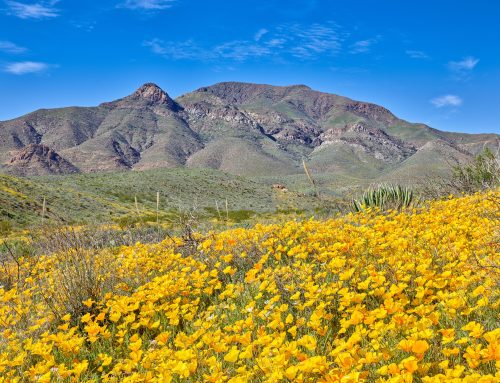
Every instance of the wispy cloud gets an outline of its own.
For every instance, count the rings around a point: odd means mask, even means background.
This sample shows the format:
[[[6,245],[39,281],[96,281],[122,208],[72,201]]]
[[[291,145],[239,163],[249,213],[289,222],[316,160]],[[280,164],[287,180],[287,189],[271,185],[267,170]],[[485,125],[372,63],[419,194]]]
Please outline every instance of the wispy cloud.
[[[448,64],[448,68],[451,72],[455,79],[461,80],[467,78],[469,75],[479,62],[480,60],[471,56],[468,56],[459,61],[450,61]]]
[[[5,53],[18,54],[23,53],[27,51],[27,48],[19,46],[12,42],[8,41],[0,41],[0,51],[7,52]]]
[[[340,50],[344,36],[339,30],[338,26],[332,23],[326,24],[314,24],[307,26],[298,24],[281,26],[277,29],[282,33],[279,37],[285,39],[289,44],[289,50],[293,56],[300,58],[314,58],[321,54],[332,55],[337,54]]]
[[[377,36],[377,37],[369,39],[361,40],[357,41],[353,44],[350,46],[350,50],[349,53],[355,54],[366,53],[371,51],[372,46],[378,42],[381,36]]]
[[[274,38],[272,39],[267,41],[266,44],[267,46],[272,48],[276,47],[280,48],[283,47],[287,40],[283,38]]]
[[[406,54],[411,58],[416,59],[428,59],[429,57],[425,52],[417,50],[406,50]]]
[[[332,23],[307,25],[295,24],[284,24],[272,29],[261,28],[249,39],[232,40],[209,46],[199,46],[193,40],[189,40],[181,42],[163,41],[157,38],[143,42],[143,45],[150,48],[153,53],[169,58],[178,59],[212,60],[223,59],[237,61],[244,61],[254,58],[271,57],[284,57],[289,56],[302,59],[314,59],[322,55],[331,56],[337,54],[340,50],[344,35],[340,32],[338,27]]]
[[[170,8],[175,4],[175,0],[127,0],[123,3],[119,4],[119,7],[124,8],[135,10],[139,10],[154,11],[162,10]]]
[[[259,41],[265,34],[269,32],[267,29],[263,28],[261,28],[255,33],[254,38],[255,41]]]
[[[214,53],[200,47],[192,40],[187,40],[179,43],[165,42],[161,39],[155,38],[155,39],[144,41],[142,46],[149,47],[152,52],[158,55],[175,59],[191,59],[206,60],[214,57]]]
[[[34,3],[28,4],[16,1],[11,1],[9,0],[4,2],[7,6],[7,13],[22,19],[39,19],[52,18],[56,17],[60,15],[59,10],[55,6],[60,0],[42,1]]]
[[[351,44],[351,48],[350,52],[353,53],[364,53],[369,51],[372,44],[373,43],[369,40],[362,40],[355,42],[352,46]]]
[[[458,96],[449,94],[450,95],[445,95],[431,99],[430,101],[434,106],[438,108],[447,107],[457,107],[462,105],[463,104],[463,100]]]
[[[41,62],[23,61],[25,62],[21,62],[11,63],[5,66],[4,69],[5,72],[17,75],[21,75],[33,73],[38,73],[46,71],[49,67],[49,64]]]
[[[250,58],[255,57],[259,57],[266,56],[270,55],[272,51],[269,47],[262,45],[252,43],[248,41],[233,41],[225,43],[219,45],[214,48],[214,55],[223,58],[232,59],[236,61],[244,61]]]
[[[168,50],[164,44],[165,43],[161,40],[156,38],[155,39],[149,40],[143,42],[143,46],[148,47],[150,48],[152,52],[159,55],[163,55],[167,54]]]
[[[88,32],[92,32],[97,24],[97,22],[93,20],[80,20],[78,21],[72,21],[70,22],[75,28]]]

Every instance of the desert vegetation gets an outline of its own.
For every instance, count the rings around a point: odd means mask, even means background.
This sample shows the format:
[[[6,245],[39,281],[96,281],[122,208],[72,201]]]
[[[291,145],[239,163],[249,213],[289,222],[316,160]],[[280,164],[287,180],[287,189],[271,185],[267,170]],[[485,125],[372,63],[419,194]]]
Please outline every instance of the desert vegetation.
[[[427,199],[434,199],[451,194],[472,193],[496,188],[500,186],[500,147],[494,151],[488,147],[485,148],[468,161],[461,162],[449,162],[447,175],[439,177],[426,177],[423,181],[419,182],[420,193]]]
[[[389,185],[380,185],[376,188],[372,188],[364,192],[362,198],[359,200],[354,199],[352,204],[353,206],[353,210],[357,212],[367,208],[377,208],[385,210],[389,210],[393,209],[400,210],[409,207],[418,203],[418,201],[412,189],[408,187],[404,187],[400,185],[395,186]]]
[[[46,251],[25,253],[3,244],[0,296],[0,381],[165,382],[173,381],[252,382],[304,381],[313,382],[389,382],[498,381],[499,329],[498,205],[500,198],[498,191],[491,191],[426,203],[417,208],[381,212],[375,208],[329,220],[288,221],[284,223],[168,237],[159,243],[119,245],[109,237],[89,240],[90,232],[54,232],[42,246]]]
[[[0,227],[4,237],[0,244],[0,382],[287,382],[498,382],[500,282],[498,207],[500,203],[498,158],[487,149],[471,161],[450,166],[450,177],[434,183],[433,188],[383,183],[370,186],[353,199],[335,200],[322,190],[305,164],[304,187],[312,190],[309,194],[262,186],[262,180],[248,184],[240,178],[227,178],[226,190],[256,190],[254,197],[283,203],[273,212],[228,208],[242,199],[221,200],[220,190],[208,190],[220,201],[200,209],[181,204],[176,211],[162,208],[165,194],[152,192],[159,182],[168,186],[160,171],[149,172],[150,189],[132,184],[133,197],[115,186],[138,178],[131,173],[114,174],[106,185],[102,175],[49,179],[71,190],[71,185],[80,185],[81,199],[103,190],[115,199],[108,210],[114,218],[100,224],[69,225],[63,220],[56,220],[49,208],[58,195],[43,196],[41,224],[20,232],[6,219]],[[29,201],[18,185],[49,194],[48,184],[6,177],[3,193]],[[196,178],[184,181],[185,193],[200,186]],[[196,171],[192,175],[202,179],[221,175]],[[185,171],[169,173],[183,180]],[[93,203],[105,205],[104,198]]]

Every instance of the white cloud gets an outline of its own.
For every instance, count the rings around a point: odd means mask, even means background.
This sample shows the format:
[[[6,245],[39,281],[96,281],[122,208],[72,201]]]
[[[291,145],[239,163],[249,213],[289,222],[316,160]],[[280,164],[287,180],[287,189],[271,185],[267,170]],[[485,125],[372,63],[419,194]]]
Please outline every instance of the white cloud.
[[[267,47],[247,41],[233,41],[225,43],[219,45],[214,48],[214,53],[218,56],[222,58],[227,58],[232,59],[238,61],[244,61],[249,58],[254,57],[258,57],[267,56],[271,54],[271,50]]]
[[[449,65],[450,69],[457,71],[466,70],[472,70],[476,66],[479,61],[479,59],[477,59],[471,56],[469,56],[460,61],[454,62],[456,61],[453,61],[449,62]]]
[[[176,43],[166,42],[155,37],[154,39],[142,42],[144,47],[149,47],[152,52],[165,58],[180,59],[206,60],[214,57],[214,53],[200,47],[192,40],[188,40]]]
[[[162,40],[156,38],[151,40],[143,42],[143,46],[148,47],[150,48],[153,53],[160,55],[164,55],[167,53],[167,49],[165,48],[164,43]]]
[[[417,50],[406,50],[406,54],[410,57],[416,59],[426,59],[430,57],[424,52]]]
[[[374,41],[370,39],[366,40],[364,40],[358,41],[351,45],[351,48],[350,53],[354,53],[355,54],[360,53],[364,53],[369,52]]]
[[[451,106],[449,107],[457,107],[462,105],[463,101],[459,96],[455,95],[444,95],[430,100],[430,101],[435,107],[439,108]]]
[[[14,16],[18,17],[22,19],[36,19],[53,18],[59,16],[59,10],[54,7],[60,0],[53,0],[51,1],[43,1],[35,3],[29,4],[19,2],[15,1],[5,1],[8,8],[7,13]]]
[[[23,47],[17,45],[12,42],[8,41],[0,41],[0,51],[3,51],[8,53],[15,54],[23,53],[27,51],[27,49]]]
[[[276,38],[266,41],[266,45],[270,47],[283,47],[283,46],[286,42],[286,40],[282,38]]]
[[[48,69],[49,65],[45,63],[39,62],[26,61],[22,62],[18,62],[9,64],[5,66],[4,71],[12,74],[19,75],[42,72]]]
[[[120,7],[126,8],[134,10],[144,10],[151,11],[162,10],[167,9],[172,7],[175,0],[126,0],[125,3],[120,4]]]
[[[233,40],[219,43],[212,46],[199,46],[192,40],[177,42],[165,42],[158,38],[143,42],[143,46],[149,47],[153,53],[169,58],[180,59],[209,60],[224,59],[238,61],[243,61],[255,58],[269,57],[273,58],[291,56],[303,59],[315,59],[322,55],[331,56],[337,54],[340,50],[344,35],[338,31],[338,27],[332,23],[308,25],[296,24],[284,24],[272,29],[262,29],[248,39]]]
[[[469,55],[460,61],[451,61],[447,64],[449,69],[452,73],[454,78],[458,80],[464,79],[468,77],[468,76],[476,66],[480,60]]]
[[[314,58],[322,54],[329,55],[337,54],[340,50],[343,37],[339,31],[337,26],[331,23],[325,24],[301,25],[297,24],[291,25],[285,25],[278,28],[281,33],[279,37],[284,39],[288,42],[284,45],[284,50],[288,50],[293,56],[305,59]]]
[[[254,36],[254,40],[257,41],[259,41],[265,34],[269,32],[267,29],[263,28],[259,29]]]
[[[354,54],[366,53],[371,51],[372,46],[379,42],[383,36],[379,35],[375,36],[375,37],[368,39],[356,41],[355,43],[350,46],[350,50],[349,53]]]

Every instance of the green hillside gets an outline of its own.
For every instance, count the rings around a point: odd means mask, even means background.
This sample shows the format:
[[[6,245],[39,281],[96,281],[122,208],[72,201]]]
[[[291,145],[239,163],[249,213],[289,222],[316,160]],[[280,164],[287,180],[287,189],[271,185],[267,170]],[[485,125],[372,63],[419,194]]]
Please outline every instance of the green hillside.
[[[284,191],[273,189],[270,181],[261,179],[253,180],[209,169],[196,169],[177,168],[173,169],[156,169],[144,171],[83,174],[22,178],[0,174],[0,221],[7,222],[16,229],[40,224],[42,220],[42,208],[44,197],[46,201],[46,223],[61,223],[74,224],[96,222],[102,223],[118,221],[124,217],[137,217],[135,197],[138,201],[139,215],[156,216],[156,193],[160,192],[160,212],[162,216],[174,215],[180,211],[190,210],[201,216],[212,217],[218,215],[217,208],[225,215],[226,203],[231,216],[235,218],[281,210],[308,209],[312,211],[321,204],[329,205],[329,201],[318,201],[312,197],[305,177],[293,182],[293,190]],[[284,177],[273,181],[284,181]]]

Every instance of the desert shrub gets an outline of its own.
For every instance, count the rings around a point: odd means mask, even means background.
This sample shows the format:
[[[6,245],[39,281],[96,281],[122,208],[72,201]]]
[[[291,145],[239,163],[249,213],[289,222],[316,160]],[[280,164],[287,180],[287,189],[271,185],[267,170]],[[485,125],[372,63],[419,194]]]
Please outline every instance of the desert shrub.
[[[221,221],[230,221],[235,223],[239,223],[247,220],[258,214],[254,211],[245,209],[235,210],[229,210],[227,211],[221,208],[205,207],[205,215],[212,218],[215,218]]]
[[[139,222],[140,222],[140,218],[133,216],[128,215],[124,215],[113,219],[114,222],[122,229],[133,227]]]
[[[30,270],[24,267],[23,266],[23,259],[32,257],[34,249],[29,243],[22,240],[13,239],[11,240],[5,240],[0,243],[0,288],[3,287],[7,289],[14,287],[15,284],[23,284],[26,277],[30,274]]]
[[[466,163],[458,163],[450,164],[449,175],[444,177],[430,177],[421,182],[419,189],[420,194],[427,200],[431,200],[438,199],[449,196],[450,194],[457,195],[463,193],[468,194],[472,194],[478,191],[482,191],[496,188],[500,186],[500,159],[497,152],[496,154],[486,147],[482,152]]]
[[[78,318],[87,313],[89,308],[84,302],[90,301],[99,301],[106,292],[111,292],[118,281],[114,279],[116,263],[108,256],[104,257],[102,253],[86,249],[73,249],[68,252],[53,254],[53,264],[42,277],[39,283],[45,286],[43,297],[55,316],[60,319],[65,313],[70,313],[72,317]]]
[[[450,187],[451,186],[459,192],[472,193],[483,190],[494,188],[500,186],[500,158],[496,155],[487,147],[483,151],[476,156],[473,160],[463,165],[457,164],[453,166],[453,174]]]
[[[19,258],[7,243],[2,243],[0,246],[0,288],[11,289],[14,285],[20,278],[20,267]]]
[[[112,220],[122,229],[133,228],[143,225],[147,223],[155,223],[157,218],[156,214],[148,213],[149,214],[144,214],[136,215],[138,214],[130,215],[125,215],[118,217]]]
[[[104,226],[82,228],[64,227],[54,227],[46,228],[42,231],[33,231],[26,242],[11,242],[0,245],[0,285],[8,289],[13,287],[35,282],[40,288],[40,297],[52,316],[59,319],[67,313],[75,320],[92,311],[92,306],[83,302],[97,302],[107,293],[116,293],[120,285],[124,283],[132,287],[148,281],[150,277],[145,274],[138,278],[119,272],[124,266],[119,255],[122,246],[129,246],[136,243],[154,243],[167,236],[162,228],[147,226],[122,230]],[[30,275],[37,273],[36,281],[30,280]]]
[[[12,224],[10,221],[2,220],[0,222],[0,235],[5,235],[9,234],[12,230]]]
[[[114,240],[110,233],[103,231],[80,230],[72,228],[54,228],[37,237],[32,237],[32,245],[36,252],[34,264],[35,270],[43,265],[44,271],[39,276],[37,283],[42,287],[42,297],[54,316],[58,319],[68,312],[74,318],[78,318],[87,313],[89,308],[83,303],[89,300],[96,301],[101,299],[106,292],[114,291],[114,286],[120,281],[115,278],[118,265],[113,248]]]
[[[392,185],[380,185],[364,192],[362,196],[359,200],[355,199],[352,202],[352,210],[358,212],[368,208],[378,208],[382,210],[400,210],[414,205],[417,203],[418,199],[412,189],[408,187],[399,185],[394,186]]]
[[[255,212],[250,210],[236,210],[234,211],[229,211],[228,213],[229,219],[235,222],[241,222],[250,219],[254,214],[255,216]]]

